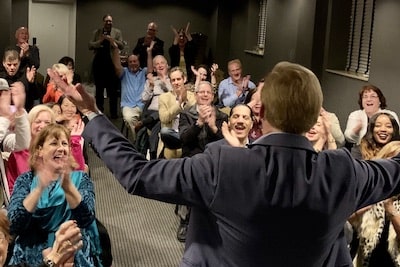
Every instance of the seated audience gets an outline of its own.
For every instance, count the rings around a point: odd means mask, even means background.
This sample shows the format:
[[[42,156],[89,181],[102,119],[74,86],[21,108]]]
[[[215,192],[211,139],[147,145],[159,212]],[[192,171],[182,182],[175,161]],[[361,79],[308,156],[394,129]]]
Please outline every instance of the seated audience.
[[[42,255],[42,250],[53,245],[55,238],[55,233],[62,223],[68,220],[75,220],[82,231],[83,248],[75,254],[74,266],[101,266],[100,256],[101,250],[98,231],[95,219],[95,199],[92,181],[86,173],[79,171],[73,171],[76,167],[70,149],[70,137],[68,128],[58,124],[50,124],[41,130],[34,139],[30,147],[29,171],[19,176],[16,182],[8,210],[8,216],[11,222],[10,233],[16,237],[10,264],[16,264],[27,263],[33,266],[41,264],[43,260]]]
[[[9,85],[13,84],[15,82],[19,81],[23,83],[25,89],[26,97],[25,104],[25,108],[28,112],[32,108],[34,104],[34,100],[37,99],[38,93],[34,81],[36,73],[36,67],[28,67],[25,69],[20,68],[20,63],[21,63],[19,55],[16,50],[5,50],[3,57],[3,63],[4,71],[0,71],[0,78],[6,79]]]
[[[220,103],[219,105],[222,107],[231,107],[238,103],[244,103],[245,98],[249,90],[256,88],[255,84],[250,80],[250,75],[242,76],[242,65],[240,59],[235,59],[228,62],[228,69],[229,77],[221,81],[219,85],[218,92],[218,96]]]
[[[179,115],[181,111],[187,110],[195,104],[196,100],[193,92],[187,91],[186,86],[185,88],[186,77],[182,69],[178,67],[175,67],[170,70],[169,75],[170,81],[173,87],[172,91],[161,94],[159,100],[159,116],[161,124],[160,138],[164,144],[164,148],[172,149],[173,150],[178,149],[182,146],[179,134]]]
[[[381,111],[389,113],[399,122],[397,114],[392,111],[386,109],[387,105],[386,103],[386,99],[381,90],[377,87],[373,85],[364,85],[359,92],[358,102],[360,109],[355,111],[351,112],[347,120],[346,128],[344,134],[353,155],[357,158],[361,158],[359,147],[361,140],[367,132],[367,128],[369,119],[376,113]]]

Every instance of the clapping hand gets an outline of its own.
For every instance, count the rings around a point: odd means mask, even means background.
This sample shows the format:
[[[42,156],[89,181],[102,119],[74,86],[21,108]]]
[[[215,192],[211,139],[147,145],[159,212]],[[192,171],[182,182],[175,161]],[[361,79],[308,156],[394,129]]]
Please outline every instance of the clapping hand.
[[[29,83],[33,83],[36,75],[36,70],[35,66],[30,67],[32,68],[27,67],[26,72],[26,76],[27,80]]]
[[[27,54],[28,54],[29,50],[29,44],[26,42],[23,43],[18,46],[21,48],[20,52],[20,56],[21,58]]]
[[[43,251],[44,258],[52,260],[57,266],[61,266],[66,267],[74,266],[74,253],[83,247],[82,235],[80,229],[77,225],[76,221],[70,220],[60,225],[59,229],[55,235],[55,240],[52,248],[48,248]]]
[[[223,135],[225,139],[228,143],[229,144],[234,147],[242,147],[242,146],[239,140],[234,131],[230,129],[227,122],[223,122],[221,129]]]

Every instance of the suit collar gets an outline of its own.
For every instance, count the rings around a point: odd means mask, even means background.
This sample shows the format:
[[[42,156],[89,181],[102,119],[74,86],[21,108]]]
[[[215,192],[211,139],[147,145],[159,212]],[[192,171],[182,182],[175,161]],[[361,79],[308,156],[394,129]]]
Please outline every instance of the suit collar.
[[[301,135],[297,134],[286,133],[276,132],[277,133],[273,133],[265,135],[264,135],[248,146],[250,147],[259,145],[264,146],[279,146],[293,148],[305,149],[309,150],[314,151],[314,150],[310,141],[305,137]]]

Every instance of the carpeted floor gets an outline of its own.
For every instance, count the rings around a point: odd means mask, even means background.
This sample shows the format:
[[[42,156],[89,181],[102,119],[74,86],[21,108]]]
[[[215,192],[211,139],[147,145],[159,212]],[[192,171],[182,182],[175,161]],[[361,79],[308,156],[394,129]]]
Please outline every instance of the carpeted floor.
[[[176,236],[176,232],[179,222],[174,213],[174,205],[164,203],[135,196],[129,195],[122,187],[91,149],[88,149],[89,163],[92,178],[95,185],[97,217],[101,220],[108,230],[112,241],[112,248],[114,260],[113,267],[169,267],[178,266],[183,252],[184,244],[177,241]],[[118,120],[115,124],[119,127],[120,123]]]

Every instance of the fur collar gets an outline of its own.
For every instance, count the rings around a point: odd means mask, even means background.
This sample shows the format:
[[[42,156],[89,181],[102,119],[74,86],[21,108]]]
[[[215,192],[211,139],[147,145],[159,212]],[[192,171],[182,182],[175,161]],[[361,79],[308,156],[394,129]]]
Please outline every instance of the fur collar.
[[[370,257],[373,251],[379,242],[380,238],[382,234],[385,223],[385,210],[383,202],[379,202],[370,209],[363,214],[359,225],[357,229],[357,233],[359,238],[359,246],[356,258],[354,261],[356,267],[364,266],[368,266]],[[390,255],[394,262],[394,266],[400,267],[400,255],[399,244],[396,233],[391,222],[389,227],[388,242],[388,251]],[[397,211],[399,211],[399,200],[394,201],[394,205]]]

